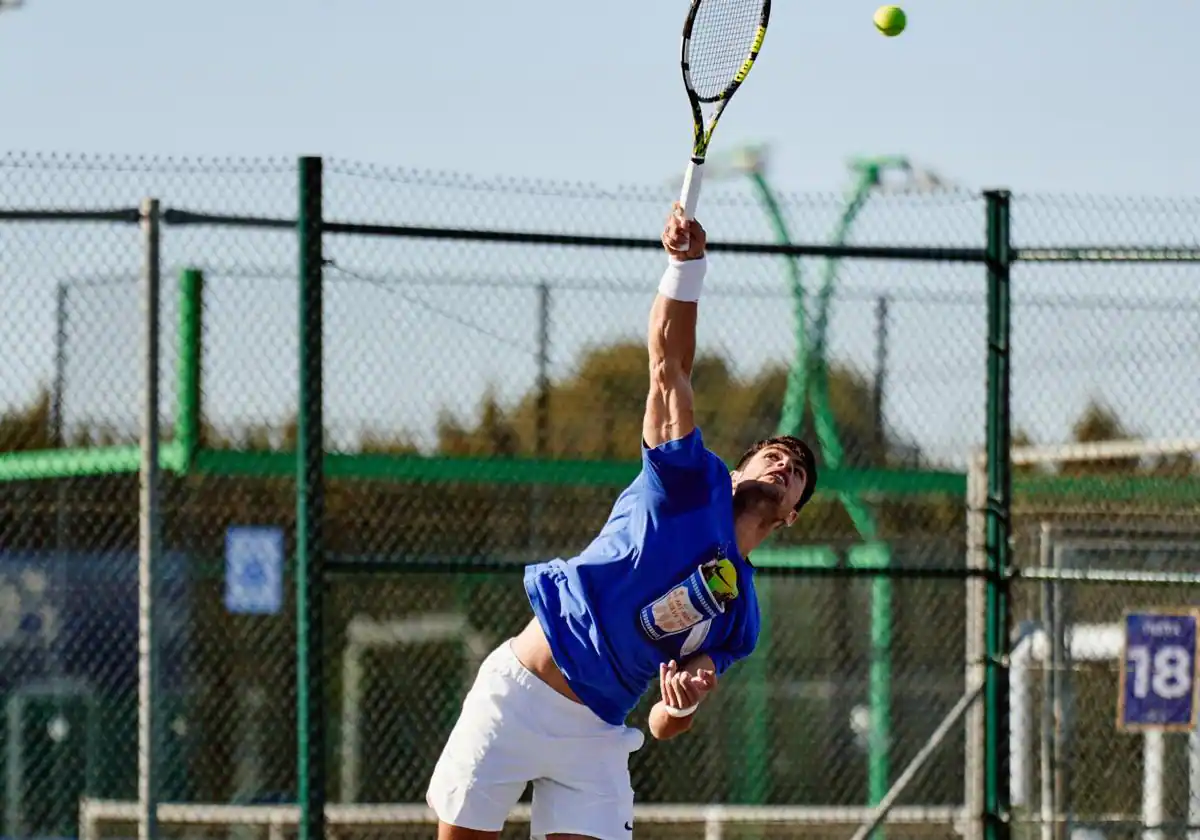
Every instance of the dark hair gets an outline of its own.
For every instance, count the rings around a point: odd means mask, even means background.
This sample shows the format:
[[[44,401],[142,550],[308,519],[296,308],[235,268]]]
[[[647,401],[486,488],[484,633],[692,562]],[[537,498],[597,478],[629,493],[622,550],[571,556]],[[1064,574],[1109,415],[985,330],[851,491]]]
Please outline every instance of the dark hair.
[[[735,470],[741,470],[748,461],[759,452],[770,446],[778,446],[786,449],[798,462],[805,474],[805,485],[795,510],[800,511],[813,495],[816,489],[818,478],[818,473],[815,456],[810,447],[799,438],[789,435],[783,435],[760,440],[747,449],[737,463]]]

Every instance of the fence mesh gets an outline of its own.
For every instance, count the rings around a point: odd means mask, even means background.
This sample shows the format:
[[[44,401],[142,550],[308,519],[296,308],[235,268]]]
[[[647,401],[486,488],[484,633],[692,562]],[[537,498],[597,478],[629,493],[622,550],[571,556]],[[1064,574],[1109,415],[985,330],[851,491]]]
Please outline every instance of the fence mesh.
[[[150,194],[170,210],[276,220],[276,228],[166,215],[162,243],[163,630],[164,797],[179,803],[289,803],[296,797],[294,550],[297,332],[296,175],[292,162],[2,157],[3,209],[115,211],[111,221],[0,221],[0,328],[0,692],[19,715],[6,732],[6,834],[70,832],[82,797],[127,800],[136,796],[137,437],[141,388],[141,244],[134,205]],[[673,196],[661,191],[478,180],[333,162],[326,166],[325,215],[330,222],[454,228],[437,237],[325,234],[326,549],[340,569],[328,584],[325,632],[332,802],[417,803],[479,657],[528,619],[517,570],[527,561],[574,553],[593,536],[632,470],[645,387],[644,334],[649,289],[662,258],[634,241],[608,248],[494,242],[495,230],[654,239]],[[765,565],[850,566],[881,559],[898,570],[962,568],[966,549],[965,468],[983,440],[986,315],[982,266],[856,259],[836,262],[714,250],[694,379],[705,440],[725,459],[778,427],[797,351],[826,346],[827,367],[813,363],[802,425],[841,492],[823,492]],[[639,802],[863,806],[899,775],[964,692],[966,611],[961,578],[835,577],[767,567],[762,578],[770,628],[757,657],[735,671],[694,737],[648,746],[631,759]],[[1019,264],[1014,273],[1013,425],[1023,441],[1179,436],[1193,431],[1200,309],[1192,265]],[[1195,517],[1195,454],[1106,468],[1107,482],[1072,485],[1067,467],[1018,471],[1015,526],[1021,567],[1034,564],[1040,523],[1075,524],[1119,514],[1137,521]],[[1026,249],[1117,244],[1194,245],[1193,204],[1017,198],[1016,245]],[[853,244],[983,248],[984,208],[978,195],[873,195],[846,240]],[[231,611],[225,562],[228,530],[236,525],[282,528],[287,560],[279,603],[262,615]],[[1070,755],[1072,805],[1091,814],[1130,810],[1128,784],[1108,794],[1098,745],[1112,716],[1111,669],[1079,689],[1080,750]],[[957,726],[899,800],[902,806],[960,806],[965,768],[963,728]],[[714,240],[771,243],[771,227],[750,190],[733,186],[706,193],[704,220]],[[826,241],[846,208],[839,197],[782,197],[783,214],[796,241]],[[1109,585],[1086,620],[1111,623],[1146,591]],[[18,456],[65,446],[84,454],[57,470]],[[1019,619],[1041,621],[1034,585],[1017,596]],[[803,284],[807,317],[797,329],[793,268]],[[942,824],[905,836],[945,836]],[[630,723],[644,725],[648,697]]]
[[[1027,557],[1028,569],[1044,570],[1047,580],[1023,585],[1016,590],[1016,611],[1022,629],[1013,653],[1011,740],[1014,801],[1022,836],[1041,836],[1046,828],[1056,837],[1071,831],[1105,831],[1105,836],[1140,837],[1146,827],[1179,836],[1200,817],[1200,741],[1195,731],[1118,731],[1122,670],[1133,681],[1134,666],[1124,643],[1125,614],[1193,609],[1197,601],[1197,582],[1110,582],[1124,574],[1195,573],[1200,567],[1200,535],[1195,528],[1164,530],[1133,524],[1124,527],[1110,524],[1085,527],[1049,526],[1033,541],[1042,560]],[[1182,662],[1184,680],[1191,685],[1195,660]],[[1079,579],[1057,579],[1056,572]]]
[[[1200,205],[1193,199],[1167,200],[1030,196],[1017,199],[1013,225],[1016,246],[1042,262],[1018,262],[1014,270],[1012,424],[1018,441],[1034,448],[1017,450],[1013,526],[1018,565],[1046,579],[1016,587],[1015,616],[1023,632],[1015,642],[1029,671],[1014,683],[1014,732],[1015,801],[1029,836],[1066,837],[1072,831],[1095,830],[1111,837],[1139,837],[1157,823],[1169,837],[1200,821],[1200,775],[1194,766],[1200,747],[1188,734],[1117,734],[1119,677],[1127,665],[1121,645],[1125,612],[1195,607],[1198,550],[1194,522],[1200,507],[1200,441],[1196,440],[1198,393],[1194,370],[1200,350],[1200,297],[1196,291],[1197,265],[1174,261],[1062,262],[1062,247],[1117,249],[1134,243],[1143,249],[1196,246],[1195,221]],[[1117,457],[1069,450],[1056,444],[1129,440],[1130,451]],[[1158,583],[1119,580],[1125,574],[1176,576]],[[1165,763],[1156,776],[1152,754],[1164,738]]]

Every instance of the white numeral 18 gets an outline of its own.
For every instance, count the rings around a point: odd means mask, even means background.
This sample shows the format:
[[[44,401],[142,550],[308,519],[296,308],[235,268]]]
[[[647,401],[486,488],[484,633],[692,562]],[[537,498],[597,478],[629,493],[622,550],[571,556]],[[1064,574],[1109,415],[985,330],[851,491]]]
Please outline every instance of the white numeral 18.
[[[1156,649],[1152,657],[1148,646],[1132,646],[1127,649],[1127,663],[1133,667],[1133,695],[1139,699],[1146,698],[1150,692],[1162,699],[1172,700],[1186,697],[1192,690],[1192,665],[1188,650],[1182,646],[1168,645]]]

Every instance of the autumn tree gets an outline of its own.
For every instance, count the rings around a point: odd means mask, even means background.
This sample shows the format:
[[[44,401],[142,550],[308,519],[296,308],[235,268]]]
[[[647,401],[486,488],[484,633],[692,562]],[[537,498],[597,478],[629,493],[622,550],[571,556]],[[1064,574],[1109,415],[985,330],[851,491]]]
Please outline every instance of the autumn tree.
[[[1135,437],[1112,409],[1095,399],[1089,401],[1081,414],[1072,426],[1072,436],[1075,443],[1092,443],[1125,440]],[[1105,459],[1080,461],[1064,465],[1061,471],[1064,475],[1109,475],[1135,472],[1139,466],[1138,459]]]
[[[32,401],[26,405],[13,408],[0,415],[0,452],[36,451],[52,448],[51,408],[51,397],[48,389],[43,388],[39,390]]]
[[[585,354],[573,375],[549,385],[548,394],[527,393],[506,409],[491,392],[482,401],[478,418],[470,421],[443,415],[438,428],[438,449],[444,454],[507,457],[535,455],[539,436],[549,442],[545,457],[593,460],[637,460],[647,385],[647,362],[644,344],[629,342],[602,347]],[[737,378],[724,358],[714,355],[698,355],[693,370],[696,421],[708,446],[729,462],[735,461],[749,443],[775,433],[783,408],[788,369],[781,365],[770,365],[747,377]],[[868,380],[852,368],[834,364],[829,371],[830,400],[849,467],[881,466],[889,462],[889,442],[885,437],[882,451],[873,424],[873,400]],[[811,412],[806,418],[805,429],[812,430]],[[545,413],[538,411],[542,401],[549,405]]]
[[[347,552],[396,556],[515,557],[573,550],[589,539],[607,514],[616,488],[604,486],[554,486],[330,480],[327,496],[329,515],[353,524],[331,532]],[[582,355],[571,374],[505,404],[492,390],[484,394],[473,417],[441,413],[436,424],[436,456],[496,459],[536,458],[637,463],[647,376],[645,348],[639,341],[597,347]],[[696,417],[708,445],[732,466],[747,444],[776,432],[786,389],[787,368],[776,363],[740,376],[722,356],[700,355],[695,362]],[[848,469],[912,466],[911,443],[876,429],[871,382],[859,370],[834,362],[827,373],[829,401]],[[206,516],[215,529],[219,520],[235,520],[244,502],[272,509],[271,520],[291,517],[295,491],[289,479],[264,480],[245,477],[190,476],[186,481],[189,516]],[[961,499],[873,495],[868,501],[885,538],[958,533],[964,521]],[[206,448],[285,452],[295,450],[298,427],[295,415],[235,429],[204,418],[200,437]],[[0,452],[48,449],[54,442],[51,395],[43,389],[28,403],[0,415]],[[839,499],[824,492],[785,540],[855,539],[854,530]],[[1113,410],[1093,401],[1074,424],[1073,438],[1084,442],[1133,436]],[[1140,467],[1132,461],[1075,464],[1064,472],[1075,475],[1147,470],[1162,475],[1184,475],[1194,468],[1193,458],[1176,457]],[[363,429],[353,451],[376,454],[413,455],[418,448],[409,436],[378,429]],[[65,442],[72,446],[136,442],[97,422],[73,424]],[[813,441],[814,420],[808,407],[804,420],[804,435]],[[117,478],[88,479],[96,488]],[[98,497],[115,498],[114,493],[97,489]],[[1014,442],[1030,442],[1019,430]]]

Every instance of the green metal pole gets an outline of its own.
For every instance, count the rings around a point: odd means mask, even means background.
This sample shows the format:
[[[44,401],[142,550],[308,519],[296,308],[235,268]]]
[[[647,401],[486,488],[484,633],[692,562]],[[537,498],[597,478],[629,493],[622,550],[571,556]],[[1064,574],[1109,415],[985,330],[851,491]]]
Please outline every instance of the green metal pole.
[[[782,413],[776,434],[800,435],[802,431],[804,409],[807,396],[809,363],[808,359],[807,314],[800,259],[785,257],[793,303],[796,338],[795,358],[788,374]],[[781,207],[760,168],[753,168],[749,174],[773,229],[776,240],[781,244],[791,245],[791,236]]]
[[[203,312],[203,273],[197,268],[186,268],[179,274],[178,295],[178,378],[176,398],[174,439],[163,455],[166,468],[184,479],[177,484],[176,501],[184,523],[193,523],[197,489],[186,477],[191,474],[201,445]],[[190,748],[187,739],[177,742],[168,767],[172,769],[171,786],[166,795],[173,799],[185,798],[190,780],[188,774]],[[191,695],[172,695],[174,708],[170,715],[182,714],[188,716],[193,712]],[[191,524],[185,524],[179,536],[184,545],[200,545],[202,541]]]
[[[203,274],[199,269],[189,268],[181,271],[179,287],[179,350],[175,442],[181,457],[177,467],[185,476],[193,467],[200,440]]]
[[[1011,621],[1009,586],[1011,515],[1011,387],[1009,354],[1011,331],[1010,279],[1012,259],[1010,217],[1010,194],[1006,191],[985,192],[987,207],[987,305],[988,322],[987,365],[987,479],[986,544],[988,576],[986,583],[985,751],[984,830],[985,840],[1007,840],[1011,838],[1008,735],[1009,675],[1006,660]]]
[[[868,689],[871,728],[868,740],[868,805],[873,807],[881,802],[890,785],[891,671],[892,582],[884,577],[876,577],[871,584],[870,629],[870,659]],[[817,316],[813,331],[813,379],[811,393],[814,423],[827,468],[840,470],[844,465],[845,455],[829,400],[828,357],[827,336],[836,278],[840,260],[828,259],[823,264],[822,281],[817,300]],[[859,177],[831,241],[837,245],[845,244],[856,220],[881,178],[882,163],[869,162],[859,167]],[[853,493],[840,493],[838,497],[864,543],[870,546],[879,534],[876,523],[867,506]],[[886,550],[873,556],[887,564],[890,556]],[[878,829],[871,836],[877,840],[882,840],[885,831]]]
[[[869,675],[868,701],[871,712],[871,726],[868,738],[868,788],[870,804],[875,806],[886,796],[889,786],[889,752],[891,736],[890,715],[891,685],[891,648],[893,581],[885,576],[875,576],[871,582],[870,630],[871,652]],[[854,568],[887,568],[890,564],[890,549],[885,542],[869,542],[849,549],[849,565]],[[875,829],[874,837],[882,836],[882,829]]]
[[[813,403],[814,423],[828,469],[841,469],[844,463],[844,452],[829,399],[827,344],[829,317],[840,260],[828,259],[823,265],[822,282],[817,301],[817,316],[813,331],[813,350],[811,354],[814,383],[810,393]],[[847,205],[831,240],[831,245],[844,245],[857,217],[865,206],[874,187],[879,183],[880,170],[877,164],[869,164],[860,169],[860,176],[851,193]],[[857,531],[865,541],[873,540],[877,533],[876,524],[865,504],[853,494],[841,493],[840,498]]]
[[[299,203],[298,226],[299,250],[299,396],[297,460],[296,563],[297,642],[297,781],[300,812],[299,840],[322,840],[325,836],[326,767],[326,724],[323,669],[324,651],[323,629],[324,551],[322,532],[324,505],[323,447],[323,338],[322,159],[308,156],[299,161]]]
[[[793,296],[797,334],[797,354],[788,378],[784,407],[778,430],[779,434],[797,434],[802,430],[805,399],[811,397],[815,429],[827,468],[838,469],[844,465],[844,452],[829,399],[826,335],[839,262],[831,258],[824,263],[811,354],[808,349],[807,316],[799,259],[786,257]],[[868,769],[868,805],[875,806],[885,796],[889,786],[890,703],[891,695],[890,637],[892,621],[892,583],[881,577],[872,582],[871,627],[871,662],[869,683],[872,735],[869,740]],[[845,243],[872,190],[879,184],[883,167],[899,164],[897,159],[885,158],[858,164],[858,177],[831,241],[837,246]],[[783,210],[760,169],[753,169],[750,174],[780,244],[792,244]],[[879,532],[868,507],[853,493],[839,493],[839,498],[861,538],[870,545]],[[878,840],[884,835],[881,829],[874,836]],[[810,389],[809,369],[813,375]]]

